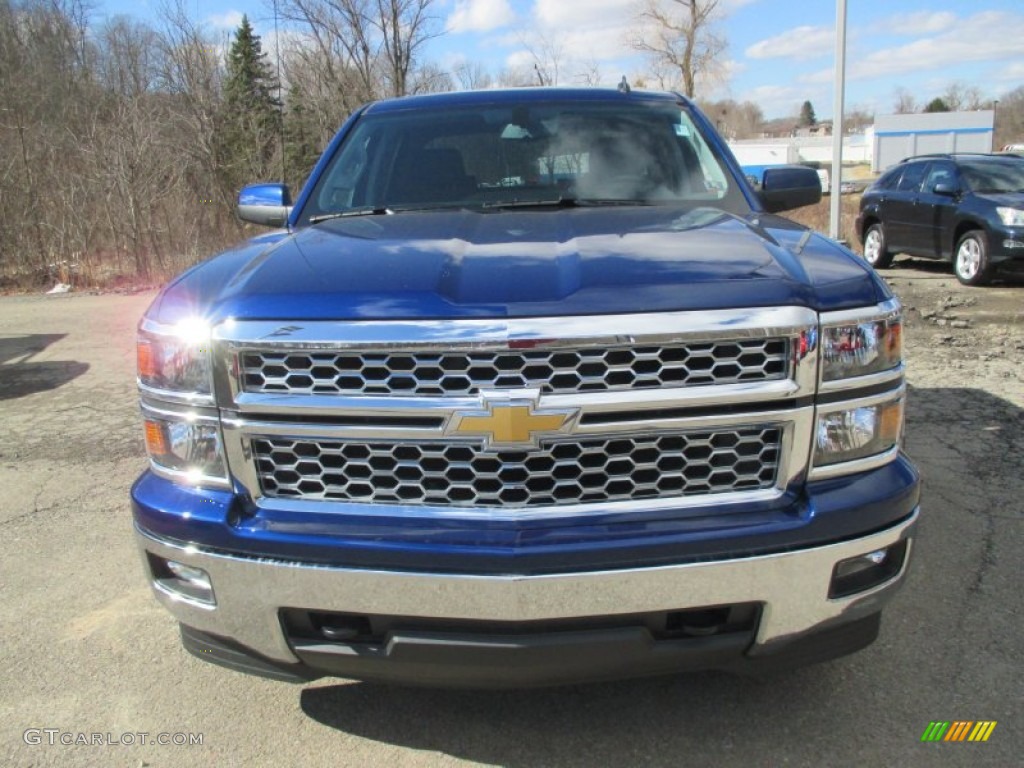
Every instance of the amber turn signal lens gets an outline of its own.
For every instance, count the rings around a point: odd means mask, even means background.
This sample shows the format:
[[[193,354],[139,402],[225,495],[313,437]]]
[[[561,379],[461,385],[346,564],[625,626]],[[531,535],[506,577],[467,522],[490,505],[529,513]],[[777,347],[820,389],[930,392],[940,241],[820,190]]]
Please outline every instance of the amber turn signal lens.
[[[886,406],[882,409],[880,417],[880,436],[885,442],[894,443],[898,442],[902,433],[904,418],[903,412],[904,406],[904,402],[902,399]]]
[[[157,378],[159,373],[155,351],[153,345],[147,341],[137,341],[137,366],[139,377],[144,380]]]
[[[163,456],[169,454],[170,452],[164,425],[159,422],[147,420],[145,422],[145,439],[147,451],[150,455],[157,456]]]

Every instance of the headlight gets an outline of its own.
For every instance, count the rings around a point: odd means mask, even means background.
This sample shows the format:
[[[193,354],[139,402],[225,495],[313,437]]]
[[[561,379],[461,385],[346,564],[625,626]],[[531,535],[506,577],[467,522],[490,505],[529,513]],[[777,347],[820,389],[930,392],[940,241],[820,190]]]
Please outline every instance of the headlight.
[[[902,315],[898,303],[891,302],[875,308],[869,313],[834,313],[842,319],[830,320],[828,314],[823,315],[821,339],[822,381],[825,382],[883,372],[898,367],[902,361]]]
[[[219,426],[214,418],[198,417],[190,413],[174,414],[162,412],[157,413],[143,406],[146,448],[154,468],[159,473],[176,480],[197,485],[205,484],[226,485],[227,479]]]
[[[211,374],[210,331],[209,326],[199,321],[187,321],[172,327],[156,329],[145,323],[140,328],[137,340],[138,377],[141,384],[150,388],[199,396],[208,396],[212,393]]]
[[[817,423],[814,465],[817,467],[856,460],[887,453],[900,444],[904,419],[904,400],[901,394],[898,399],[819,413]]]
[[[1004,225],[1013,227],[1024,226],[1024,210],[1010,207],[996,207],[997,214]]]
[[[145,319],[139,329],[137,343],[138,380],[141,388],[146,448],[153,472],[176,482],[192,485],[228,487],[228,479],[218,414],[213,400],[211,338],[210,325],[198,320],[186,321],[173,326],[159,325]]]

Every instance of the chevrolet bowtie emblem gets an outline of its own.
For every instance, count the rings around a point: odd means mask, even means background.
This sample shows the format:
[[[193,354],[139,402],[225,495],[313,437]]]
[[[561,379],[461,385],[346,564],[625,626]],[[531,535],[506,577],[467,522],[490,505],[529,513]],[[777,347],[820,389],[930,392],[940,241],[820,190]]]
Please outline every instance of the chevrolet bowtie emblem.
[[[563,432],[574,420],[577,410],[547,410],[535,409],[533,401],[503,398],[499,403],[485,398],[485,411],[454,414],[448,430],[449,434],[480,435],[485,436],[485,448],[531,447],[537,445],[538,436]]]

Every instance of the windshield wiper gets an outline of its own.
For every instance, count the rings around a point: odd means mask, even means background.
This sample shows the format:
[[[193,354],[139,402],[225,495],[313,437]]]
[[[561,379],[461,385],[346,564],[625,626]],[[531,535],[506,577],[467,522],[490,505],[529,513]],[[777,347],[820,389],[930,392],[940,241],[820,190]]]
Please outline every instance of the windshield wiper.
[[[540,208],[551,207],[564,208],[602,206],[643,206],[652,205],[649,201],[641,199],[585,198],[570,196],[564,196],[554,199],[494,201],[482,203],[480,207],[484,209],[529,208]]]
[[[392,215],[394,211],[385,207],[378,207],[376,208],[369,208],[357,209],[314,216],[309,219],[309,224],[314,224],[329,220],[350,217],[381,215]]]

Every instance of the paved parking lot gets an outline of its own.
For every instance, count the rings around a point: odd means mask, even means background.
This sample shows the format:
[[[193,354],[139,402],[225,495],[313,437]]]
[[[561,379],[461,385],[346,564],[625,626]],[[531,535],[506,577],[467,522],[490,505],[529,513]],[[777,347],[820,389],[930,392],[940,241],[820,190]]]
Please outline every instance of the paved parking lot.
[[[923,516],[912,575],[884,618],[880,641],[853,657],[760,682],[710,674],[529,692],[459,692],[381,687],[339,680],[294,686],[251,678],[202,663],[180,650],[174,622],[150,597],[131,538],[127,489],[144,464],[134,393],[133,329],[151,295],[0,298],[0,629],[0,761],[3,765],[196,766],[247,764],[286,765],[725,766],[1017,766],[1024,751],[1024,592],[1021,588],[1024,558],[1024,285],[965,290],[940,267],[899,263],[885,273],[910,309],[907,333],[910,392],[908,448],[925,476]],[[919,738],[931,720],[994,720],[999,723],[986,744],[921,744]],[[100,734],[103,744],[60,745],[62,737]],[[201,737],[202,745],[154,745],[159,733],[173,741]]]

